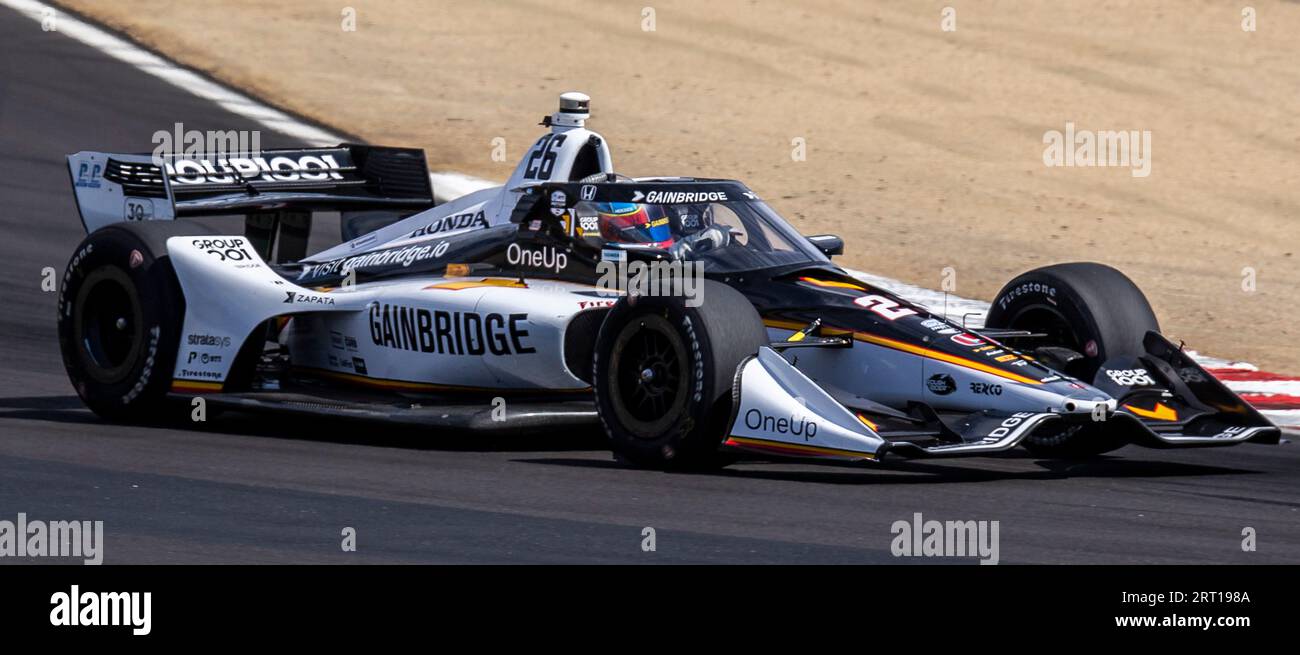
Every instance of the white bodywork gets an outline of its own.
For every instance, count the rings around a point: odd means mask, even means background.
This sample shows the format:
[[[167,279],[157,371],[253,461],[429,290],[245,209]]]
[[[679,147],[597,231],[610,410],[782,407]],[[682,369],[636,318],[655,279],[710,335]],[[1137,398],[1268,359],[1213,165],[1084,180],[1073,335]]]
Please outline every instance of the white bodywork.
[[[165,187],[166,197],[153,198],[128,195],[127,189],[104,177],[110,155],[104,153],[83,151],[68,156],[68,165],[78,210],[87,233],[116,222],[150,220],[172,220],[176,218],[172,193],[169,187]],[[152,163],[152,157],[144,155],[112,155],[121,163],[144,166]]]
[[[545,282],[524,287],[483,286],[460,278],[437,281],[407,279],[389,284],[367,285],[363,291],[352,292],[369,297],[362,312],[309,314],[296,317],[286,333],[294,366],[378,381],[410,383],[396,388],[577,391],[589,386],[567,370],[564,361],[564,332],[570,320],[589,305],[590,298],[578,293],[590,290],[587,286]],[[510,281],[497,278],[488,283]]]
[[[599,310],[613,300],[601,300],[590,286],[553,281],[524,283],[501,279],[424,277],[374,283],[324,291],[308,289],[285,280],[263,262],[242,236],[171,237],[167,247],[188,303],[174,377],[178,384],[218,384],[226,381],[239,348],[260,323],[280,315],[293,317],[285,332],[296,365],[396,386],[512,389],[529,390],[581,390],[588,385],[570,373],[564,365],[564,329],[581,312]]]
[[[218,385],[226,380],[238,350],[256,327],[274,316],[294,316],[285,332],[295,365],[395,386],[556,390],[584,389],[588,384],[570,374],[564,365],[563,330],[576,313],[609,305],[584,285],[550,282],[519,288],[490,284],[461,288],[437,287],[437,282],[463,283],[475,280],[436,277],[408,278],[323,291],[297,286],[271,270],[242,236],[172,237],[167,247],[188,304],[174,378],[181,385]],[[369,253],[399,248],[430,246],[429,255],[441,256],[435,245],[447,236],[508,223],[524,187],[548,181],[570,181],[580,157],[588,157],[604,173],[613,173],[612,157],[602,136],[585,128],[586,98],[570,93],[561,98],[561,111],[550,117],[551,129],[526,152],[505,186],[484,189],[411,216],[305,259],[304,279],[310,271]],[[402,317],[402,309],[415,312],[416,350],[402,332],[386,340],[382,320],[390,310],[389,322]],[[426,311],[435,343],[420,342],[420,321]],[[453,321],[444,336],[454,343],[438,342],[439,320]],[[376,317],[380,331],[378,340],[371,332]],[[480,353],[477,333],[487,340]]]
[[[567,114],[561,112],[552,116],[552,130],[530,146],[505,185],[480,190],[447,203],[413,215],[380,229],[321,252],[305,261],[324,262],[383,248],[397,247],[426,242],[446,236],[508,223],[524,188],[530,185],[546,182],[574,181],[574,168],[585,148],[592,148],[600,171],[590,171],[611,174],[615,171],[607,143],[601,135],[582,126],[587,113]]]
[[[758,355],[743,366],[740,373],[741,391],[735,419],[729,434],[733,440],[750,439],[773,444],[781,443],[809,449],[835,450],[842,456],[858,456],[870,460],[885,441],[875,432],[772,349],[764,347],[759,349]]]

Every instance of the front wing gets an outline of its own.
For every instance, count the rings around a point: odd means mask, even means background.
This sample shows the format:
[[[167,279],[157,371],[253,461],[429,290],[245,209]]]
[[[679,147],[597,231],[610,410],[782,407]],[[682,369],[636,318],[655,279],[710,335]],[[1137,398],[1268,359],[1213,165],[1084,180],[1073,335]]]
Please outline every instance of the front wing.
[[[983,411],[962,415],[941,415],[918,401],[904,411],[892,409],[866,399],[822,386],[799,371],[773,349],[765,347],[738,367],[733,392],[733,415],[724,448],[774,455],[846,461],[879,461],[887,452],[904,457],[944,457],[987,454],[1010,450],[1035,433],[1063,423],[1109,420],[1108,429],[1120,430],[1131,443],[1158,448],[1231,445],[1244,442],[1277,443],[1281,432],[1165,339],[1155,334],[1147,336],[1150,365],[1160,371],[1159,362],[1184,371],[1180,379],[1192,379],[1162,396],[1167,406],[1179,402],[1198,407],[1198,411],[1177,422],[1154,420],[1132,410],[1134,398],[1098,401],[1095,406],[1072,413],[1053,411]]]

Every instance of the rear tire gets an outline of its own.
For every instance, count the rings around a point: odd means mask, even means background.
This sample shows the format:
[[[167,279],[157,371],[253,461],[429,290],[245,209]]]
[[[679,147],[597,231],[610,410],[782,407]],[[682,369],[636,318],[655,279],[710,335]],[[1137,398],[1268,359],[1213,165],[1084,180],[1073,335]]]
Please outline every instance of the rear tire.
[[[616,457],[640,467],[680,470],[707,470],[727,465],[733,458],[719,451],[731,413],[731,392],[738,365],[769,341],[758,312],[742,294],[721,283],[705,280],[701,306],[691,308],[679,297],[642,297],[621,299],[611,310],[600,328],[595,347],[593,382],[598,412]]]
[[[1053,265],[1029,271],[1016,277],[998,293],[986,320],[987,327],[1027,330],[1046,333],[1047,337],[1034,343],[1067,348],[1084,356],[1068,365],[1064,373],[1091,383],[1104,361],[1117,356],[1139,356],[1145,354],[1143,339],[1148,331],[1159,332],[1159,324],[1146,297],[1130,279],[1114,268],[1099,263],[1081,262]],[[1074,458],[1092,456],[1122,447],[1128,442],[1110,426],[1074,426],[1058,434],[1031,436],[1023,442],[1027,450],[1039,456]]]
[[[113,224],[97,230],[82,241],[66,268],[58,304],[58,329],[61,352],[70,381],[85,404],[100,417],[118,421],[145,422],[166,418],[170,413],[166,400],[180,340],[186,303],[166,252],[166,239],[172,236],[207,235],[212,231],[196,224],[170,221]]]

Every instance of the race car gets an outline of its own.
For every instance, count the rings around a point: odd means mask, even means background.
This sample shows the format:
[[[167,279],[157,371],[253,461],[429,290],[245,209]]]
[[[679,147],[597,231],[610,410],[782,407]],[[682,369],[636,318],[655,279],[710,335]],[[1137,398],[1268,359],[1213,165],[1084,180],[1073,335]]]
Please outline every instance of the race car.
[[[515,433],[601,425],[617,458],[636,466],[689,469],[723,466],[740,453],[850,461],[988,454],[1023,446],[1044,457],[1093,456],[1131,443],[1158,448],[1279,442],[1280,431],[1162,335],[1149,302],[1131,281],[1113,268],[1091,262],[1052,265],[1017,276],[1000,291],[979,330],[856,278],[830,261],[845,245],[835,235],[802,236],[740,181],[683,177],[629,178],[616,172],[605,138],[587,128],[589,98],[569,92],[506,183],[437,206],[421,151],[360,145],[242,153],[153,156],[80,152],[67,158],[86,237],[70,259],[59,296],[57,329],[71,384],[89,408],[109,420],[148,421],[202,401],[216,407],[399,422],[432,428]],[[304,251],[314,212],[340,211],[343,242],[311,256]],[[244,233],[213,233],[187,216],[243,215]]]

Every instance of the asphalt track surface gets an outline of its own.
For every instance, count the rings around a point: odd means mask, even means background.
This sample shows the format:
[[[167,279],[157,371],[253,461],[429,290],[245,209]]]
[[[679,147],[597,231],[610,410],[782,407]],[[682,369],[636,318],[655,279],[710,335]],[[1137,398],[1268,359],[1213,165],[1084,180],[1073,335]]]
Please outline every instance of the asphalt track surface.
[[[62,156],[83,149],[126,152],[148,151],[152,133],[181,121],[188,129],[255,129],[254,125],[64,36],[42,32],[38,23],[0,7],[0,279],[4,279],[0,326],[0,519],[104,520],[106,563],[665,563],[932,563],[954,561],[891,556],[892,524],[920,512],[926,520],[999,520],[1001,563],[1296,563],[1300,558],[1300,455],[1295,444],[1170,452],[1127,447],[1111,456],[1083,463],[1048,462],[1027,455],[903,463],[866,468],[751,461],[715,474],[690,475],[628,470],[612,461],[597,433],[489,439],[360,425],[228,415],[191,430],[105,424],[84,409],[64,376],[55,334],[55,294],[40,290],[41,270],[51,266],[60,274],[82,235]],[[357,552],[340,550],[343,527],[357,529]],[[1257,551],[1242,552],[1244,527],[1256,530]],[[644,527],[655,528],[655,551],[642,551]],[[283,137],[263,133],[263,146],[290,145]],[[365,102],[340,89],[339,102]]]

